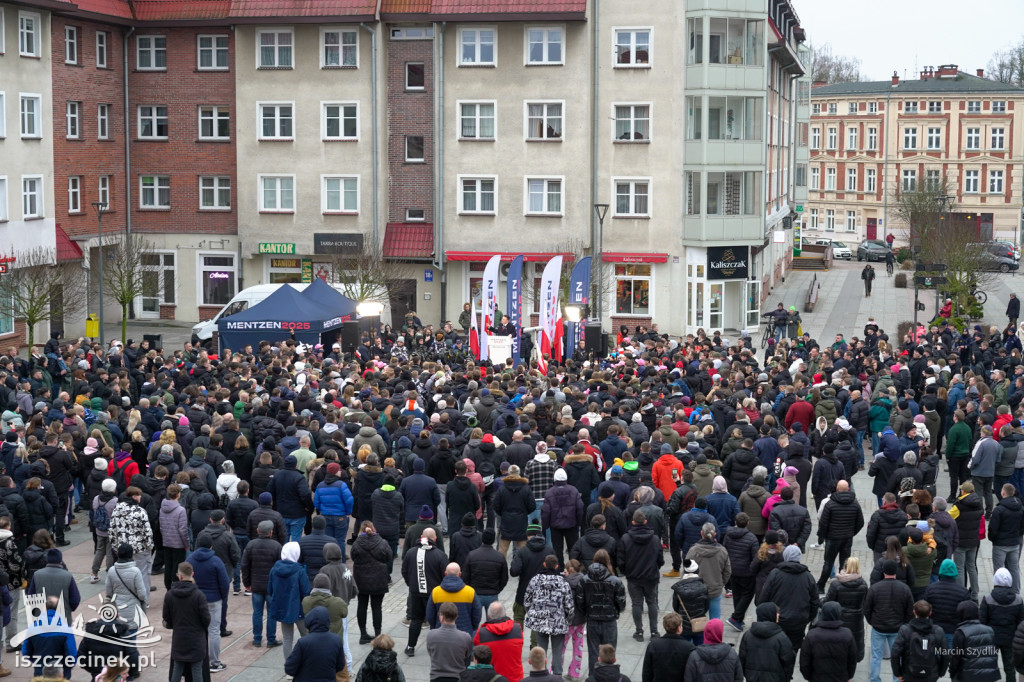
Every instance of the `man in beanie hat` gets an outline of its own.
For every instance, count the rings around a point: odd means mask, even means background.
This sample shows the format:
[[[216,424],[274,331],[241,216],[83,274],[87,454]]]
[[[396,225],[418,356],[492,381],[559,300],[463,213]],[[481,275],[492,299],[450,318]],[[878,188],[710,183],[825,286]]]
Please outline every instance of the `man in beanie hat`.
[[[779,624],[789,637],[795,651],[799,651],[803,641],[807,625],[813,620],[820,606],[820,599],[816,583],[807,566],[801,563],[802,553],[797,545],[788,545],[783,552],[783,562],[770,573],[761,592],[761,601],[772,601],[778,606],[780,614]]]
[[[435,521],[435,515],[433,509],[427,505],[422,505],[418,511],[416,520],[406,531],[402,554],[403,558],[411,549],[415,548],[425,529],[429,528],[434,530],[436,538],[435,545],[443,552],[445,551],[444,538],[439,525]]]
[[[568,548],[572,548],[579,539],[579,529],[583,523],[585,507],[578,488],[567,483],[567,473],[563,467],[555,470],[553,484],[545,493],[541,508],[541,526],[550,533],[552,545],[560,566],[565,567],[563,552]]]
[[[340,477],[341,468],[339,462],[329,462],[326,468],[326,476],[321,484],[316,487],[313,499],[314,508],[324,517],[326,523],[325,530],[326,535],[337,539],[342,551],[342,561],[346,561],[346,539],[348,534],[350,518],[353,510],[354,499],[348,486]]]
[[[427,506],[432,510],[432,517],[436,517],[438,509],[440,505],[441,497],[436,481],[425,473],[425,463],[421,458],[413,456],[412,473],[404,477],[400,483],[399,490],[405,502],[404,517],[406,525],[413,524],[417,521],[422,507]]]
[[[708,679],[728,679],[743,680],[742,666],[738,655],[731,645],[723,642],[724,623],[719,619],[715,618],[708,621],[704,631],[704,643],[696,648],[687,661],[684,677],[686,681]]]
[[[477,520],[473,513],[468,512],[463,515],[459,532],[453,532],[450,537],[450,548],[449,558],[461,567],[465,567],[468,554],[482,545],[482,533],[477,529]]]
[[[73,576],[64,565],[63,556],[60,550],[55,548],[51,548],[45,554],[46,566],[35,572],[26,590],[26,595],[37,594],[44,594],[48,597],[56,597],[62,600],[65,613],[65,624],[71,624],[72,620],[71,615],[78,607],[81,601],[81,597],[76,583]]]
[[[739,656],[748,680],[760,675],[767,679],[788,680],[792,679],[796,656],[789,639],[778,624],[779,612],[775,602],[764,602],[756,607],[756,621],[742,637],[739,646]]]

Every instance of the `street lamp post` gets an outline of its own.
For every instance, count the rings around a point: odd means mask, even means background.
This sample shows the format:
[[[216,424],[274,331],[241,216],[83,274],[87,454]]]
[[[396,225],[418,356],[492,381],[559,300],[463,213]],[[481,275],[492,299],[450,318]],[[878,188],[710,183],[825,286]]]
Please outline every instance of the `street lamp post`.
[[[103,241],[102,218],[107,209],[108,205],[106,201],[91,202],[97,212],[98,224],[98,287],[99,309],[99,322],[98,326],[99,336],[99,341],[102,347],[105,342],[104,309],[103,276],[104,278],[103,269],[104,260],[103,253]]]
[[[380,317],[385,307],[383,303],[379,301],[369,300],[364,300],[357,305],[357,313],[361,319],[366,319],[369,327],[368,331],[371,345],[377,335],[377,329],[379,326]]]
[[[599,327],[603,324],[603,287],[604,283],[603,272],[603,226],[606,215],[609,208],[609,204],[603,203],[595,203],[594,207],[599,223],[599,229],[598,240],[595,251],[596,271],[597,286],[595,294],[596,304],[596,315]]]
[[[944,193],[936,196],[936,200],[939,204],[939,227],[936,236],[940,246],[935,253],[944,253],[941,243],[945,231],[950,229],[951,217],[951,209],[956,196]],[[936,297],[936,318],[940,309],[940,302],[939,289],[936,285],[935,291]],[[947,214],[943,218],[943,212]]]

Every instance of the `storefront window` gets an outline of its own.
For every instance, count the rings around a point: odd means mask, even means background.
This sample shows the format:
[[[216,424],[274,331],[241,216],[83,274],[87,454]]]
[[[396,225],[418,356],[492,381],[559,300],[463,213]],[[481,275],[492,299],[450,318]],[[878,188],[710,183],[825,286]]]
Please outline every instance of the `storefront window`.
[[[649,314],[650,304],[651,265],[647,264],[619,264],[615,266],[616,308],[616,314]]]
[[[235,256],[231,255],[206,255],[200,257],[200,277],[202,296],[202,305],[222,305],[227,304],[236,292]]]
[[[302,283],[301,259],[297,258],[271,258],[268,275],[268,280],[270,284],[287,283]]]

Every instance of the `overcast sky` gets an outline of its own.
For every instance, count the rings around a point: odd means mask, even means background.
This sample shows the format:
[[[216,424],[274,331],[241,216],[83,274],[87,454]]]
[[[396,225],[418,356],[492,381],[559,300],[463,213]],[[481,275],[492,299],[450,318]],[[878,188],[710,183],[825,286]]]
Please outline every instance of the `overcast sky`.
[[[951,63],[958,64],[961,70],[972,73],[978,68],[986,68],[993,53],[1024,39],[1024,0],[975,0],[971,3],[960,0],[859,0],[854,3],[831,0],[791,0],[812,44],[830,43],[834,53],[859,58],[863,75],[870,80],[886,80],[896,69],[901,77],[910,76],[916,68]]]

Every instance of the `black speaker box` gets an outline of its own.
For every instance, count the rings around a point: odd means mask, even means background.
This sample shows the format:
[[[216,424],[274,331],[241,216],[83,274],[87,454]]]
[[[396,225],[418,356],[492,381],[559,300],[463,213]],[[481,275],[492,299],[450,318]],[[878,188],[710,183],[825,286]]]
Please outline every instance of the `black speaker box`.
[[[342,351],[346,353],[351,353],[356,351],[359,345],[360,337],[359,323],[356,321],[345,321],[342,325],[340,340]]]

